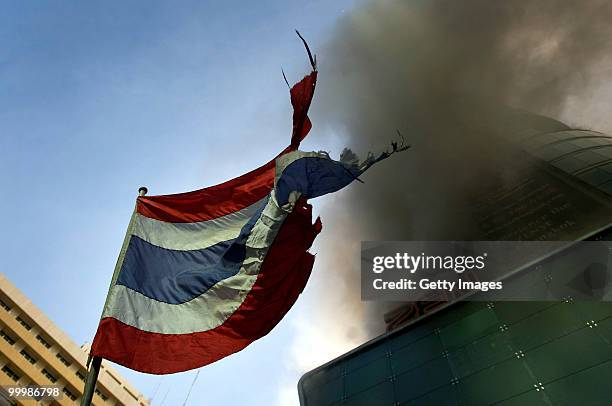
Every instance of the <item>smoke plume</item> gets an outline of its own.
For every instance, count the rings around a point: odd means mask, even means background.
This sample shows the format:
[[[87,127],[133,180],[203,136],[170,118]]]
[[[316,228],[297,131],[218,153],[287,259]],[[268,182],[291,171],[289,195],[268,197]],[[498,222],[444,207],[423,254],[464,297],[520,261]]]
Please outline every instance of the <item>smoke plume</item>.
[[[323,211],[325,231],[319,238],[324,251],[318,256],[314,277],[328,279],[332,273],[341,284],[320,284],[321,308],[313,318],[320,324],[333,319],[337,334],[351,341],[362,341],[384,331],[382,314],[388,307],[363,303],[359,297],[359,240],[393,240],[468,239],[474,235],[468,192],[479,188],[485,182],[501,183],[516,175],[511,168],[500,167],[500,158],[512,153],[505,139],[525,126],[535,125],[528,117],[515,114],[518,109],[558,119],[571,126],[592,127],[604,131],[612,131],[612,120],[604,113],[610,109],[610,53],[612,46],[612,3],[604,0],[575,1],[537,0],[492,1],[488,0],[445,1],[441,0],[373,1],[360,6],[340,21],[327,47],[319,52],[321,75],[313,111],[315,126],[346,136],[346,144],[361,154],[387,148],[398,128],[413,148],[376,165],[363,178],[365,185],[354,184]],[[552,120],[546,126],[563,126]]]

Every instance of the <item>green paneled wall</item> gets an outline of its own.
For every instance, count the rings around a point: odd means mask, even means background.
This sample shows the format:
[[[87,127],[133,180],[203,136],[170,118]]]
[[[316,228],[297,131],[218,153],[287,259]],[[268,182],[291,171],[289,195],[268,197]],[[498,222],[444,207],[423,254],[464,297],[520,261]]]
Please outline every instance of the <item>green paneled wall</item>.
[[[411,326],[406,327],[330,364],[304,375],[299,384],[302,406],[450,405],[612,405],[612,303],[570,302],[470,302],[456,304]]]

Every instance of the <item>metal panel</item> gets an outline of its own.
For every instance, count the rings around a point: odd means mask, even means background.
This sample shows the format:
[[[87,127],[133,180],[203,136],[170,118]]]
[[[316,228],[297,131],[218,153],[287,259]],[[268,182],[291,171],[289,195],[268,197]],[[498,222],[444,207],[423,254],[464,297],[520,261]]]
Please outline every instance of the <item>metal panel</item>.
[[[558,303],[508,302],[484,303],[460,303],[443,310],[438,314],[383,336],[366,345],[303,376],[299,384],[302,406],[355,405],[484,405],[495,404],[508,405],[573,404],[607,404],[612,394],[612,303],[580,302],[569,301]]]

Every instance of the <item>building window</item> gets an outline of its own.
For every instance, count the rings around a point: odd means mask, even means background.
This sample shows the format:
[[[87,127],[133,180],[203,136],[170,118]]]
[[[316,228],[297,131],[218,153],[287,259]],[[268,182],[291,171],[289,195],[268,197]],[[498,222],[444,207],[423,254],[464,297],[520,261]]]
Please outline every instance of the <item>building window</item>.
[[[77,371],[76,373],[77,377],[83,381],[85,381],[85,377],[81,372]]]
[[[46,369],[42,369],[41,373],[45,376],[53,383],[55,383],[57,380],[57,378],[48,371]]]
[[[96,388],[95,392],[97,395],[105,401],[108,400],[108,397],[102,393],[102,392],[97,389]]]
[[[7,312],[11,310],[11,307],[6,304],[3,300],[0,300],[0,307],[4,308]]]
[[[59,353],[57,353],[56,356],[64,365],[68,367],[70,366],[70,362],[63,356]]]
[[[127,393],[133,398],[137,401],[138,401],[138,396],[137,396],[130,391],[126,388],[124,388]]]
[[[65,395],[73,401],[75,401],[77,399],[76,397],[71,391],[64,387],[63,390],[62,390]]]
[[[12,345],[15,343],[15,339],[14,339],[5,332],[6,331],[0,330],[0,336],[7,342],[11,345]]]
[[[107,373],[117,384],[121,386],[122,384],[121,380],[120,380],[116,377],[109,371],[107,371]]]
[[[20,377],[20,376],[7,366],[6,365],[2,367],[2,371],[10,378],[15,382],[19,381]]]
[[[48,349],[52,346],[40,335],[37,335],[36,339],[44,346]]]
[[[19,316],[15,319],[27,330],[30,331],[32,327],[31,326],[31,325],[26,322],[20,317]]]
[[[20,353],[29,363],[34,364],[36,363],[36,359],[23,349],[20,352]]]

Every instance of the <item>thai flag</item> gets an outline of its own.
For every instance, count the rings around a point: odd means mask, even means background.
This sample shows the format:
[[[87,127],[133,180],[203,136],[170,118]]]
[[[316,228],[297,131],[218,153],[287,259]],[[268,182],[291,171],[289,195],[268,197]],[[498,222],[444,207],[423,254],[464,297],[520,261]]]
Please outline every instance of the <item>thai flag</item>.
[[[345,153],[346,162],[333,161],[324,153],[306,153],[296,149],[311,127],[307,114],[316,81],[316,70],[290,89],[294,110],[292,143],[279,156],[258,169],[219,185],[191,192],[172,195],[138,197],[125,242],[118,261],[100,323],[92,346],[91,355],[108,359],[132,369],[155,374],[173,373],[203,366],[242,349],[271,330],[292,306],[308,280],[315,258],[308,250],[321,228],[320,219],[312,223],[311,208],[306,199],[338,190],[352,181],[367,167],[350,161],[354,156]]]

